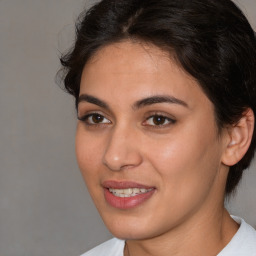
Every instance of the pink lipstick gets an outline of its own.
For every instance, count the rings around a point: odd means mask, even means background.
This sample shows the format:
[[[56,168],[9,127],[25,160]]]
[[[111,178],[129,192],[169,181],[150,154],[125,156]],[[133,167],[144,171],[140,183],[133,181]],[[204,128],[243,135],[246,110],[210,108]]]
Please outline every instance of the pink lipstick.
[[[147,200],[152,196],[155,191],[155,188],[153,187],[148,186],[129,181],[107,181],[103,182],[104,191],[104,195],[107,202],[112,206],[116,208],[122,209],[126,209],[133,208],[141,204]]]

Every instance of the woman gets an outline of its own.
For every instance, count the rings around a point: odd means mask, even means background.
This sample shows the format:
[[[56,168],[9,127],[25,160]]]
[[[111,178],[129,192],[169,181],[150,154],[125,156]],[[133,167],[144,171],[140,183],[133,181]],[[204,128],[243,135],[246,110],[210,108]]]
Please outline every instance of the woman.
[[[231,216],[224,207],[224,198],[233,192],[242,176],[243,171],[248,167],[254,154],[256,142],[255,128],[256,96],[256,42],[254,34],[248,22],[239,9],[230,0],[103,0],[88,11],[78,26],[75,47],[60,60],[66,72],[64,81],[67,91],[75,96],[78,118],[76,141],[76,152],[79,166],[93,200],[105,224],[116,238],[112,239],[84,254],[84,256],[95,255],[120,256],[219,255],[256,255],[256,231],[240,218]]]

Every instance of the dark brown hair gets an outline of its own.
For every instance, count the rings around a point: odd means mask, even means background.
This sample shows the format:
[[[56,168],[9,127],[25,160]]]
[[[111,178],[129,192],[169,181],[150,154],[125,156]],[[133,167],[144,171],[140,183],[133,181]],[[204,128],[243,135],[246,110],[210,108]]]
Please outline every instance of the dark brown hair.
[[[256,114],[256,41],[254,33],[246,18],[236,5],[230,0],[103,0],[95,5],[83,15],[77,25],[75,46],[69,52],[61,57],[61,62],[63,69],[65,89],[78,100],[81,76],[84,65],[100,48],[112,43],[129,39],[152,43],[164,50],[169,50],[183,68],[197,80],[202,89],[213,104],[215,109],[216,122],[219,130],[228,124],[234,124],[239,121],[246,109],[251,108]],[[226,186],[226,196],[234,190],[242,176],[243,171],[248,167],[254,155],[256,144],[256,135],[255,129],[250,147],[242,160],[230,168]]]

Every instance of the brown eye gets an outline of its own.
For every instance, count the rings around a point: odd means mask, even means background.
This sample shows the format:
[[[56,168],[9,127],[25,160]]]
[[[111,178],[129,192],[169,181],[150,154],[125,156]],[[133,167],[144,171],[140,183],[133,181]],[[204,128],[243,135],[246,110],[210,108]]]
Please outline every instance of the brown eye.
[[[145,123],[144,124],[148,126],[164,126],[175,123],[175,120],[172,119],[165,116],[159,115],[154,115],[150,117],[145,121]]]
[[[166,118],[162,116],[156,116],[152,117],[152,122],[156,125],[162,125],[166,122]]]
[[[102,115],[97,113],[90,113],[92,114],[84,115],[86,116],[79,118],[78,116],[78,119],[88,125],[106,124],[110,124],[111,122],[111,121]]]
[[[101,115],[97,114],[93,114],[91,118],[93,123],[101,123],[104,119],[105,118]]]

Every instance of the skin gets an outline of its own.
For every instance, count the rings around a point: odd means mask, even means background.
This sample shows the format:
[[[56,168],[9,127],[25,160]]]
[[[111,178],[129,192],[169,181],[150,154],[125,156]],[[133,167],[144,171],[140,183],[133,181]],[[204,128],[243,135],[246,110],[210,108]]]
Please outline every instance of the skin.
[[[91,196],[104,222],[114,236],[127,240],[125,255],[155,255],[159,256],[176,255],[217,255],[232,238],[238,227],[223,207],[225,184],[229,168],[224,162],[231,139],[228,129],[219,133],[216,126],[213,106],[194,79],[183,70],[176,62],[160,49],[152,45],[128,41],[124,41],[109,45],[99,50],[85,66],[82,75],[80,89],[81,100],[78,105],[78,120],[76,140],[76,151],[78,163]],[[126,210],[114,208],[106,202],[102,185],[105,180],[132,181],[155,188],[154,194],[139,206]],[[175,97],[179,103],[162,102],[134,107],[135,102],[157,95]],[[163,116],[163,125],[155,125],[153,115]],[[83,95],[90,95],[104,103],[88,102]],[[101,116],[98,123],[95,115],[83,118],[95,112]]]

